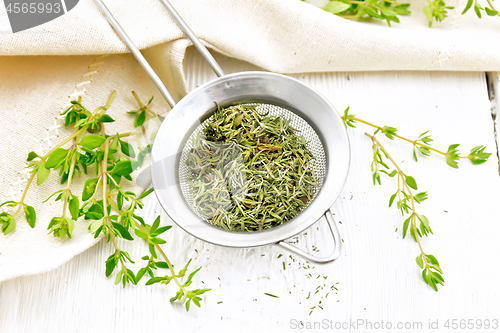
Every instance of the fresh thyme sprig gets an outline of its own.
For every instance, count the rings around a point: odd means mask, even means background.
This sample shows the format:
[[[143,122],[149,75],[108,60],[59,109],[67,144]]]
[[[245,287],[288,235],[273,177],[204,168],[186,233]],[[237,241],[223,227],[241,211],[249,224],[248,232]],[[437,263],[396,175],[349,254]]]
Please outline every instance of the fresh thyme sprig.
[[[474,4],[474,10],[479,19],[480,18],[482,17],[482,11],[485,11],[488,16],[500,16],[499,12],[496,10],[491,1],[492,0],[487,0],[488,4],[489,7],[483,7],[476,1],[478,0],[468,0],[468,1],[465,8],[461,14],[465,14]]]
[[[323,9],[328,12],[338,15],[344,18],[353,19],[364,21],[374,18],[374,19],[385,20],[390,27],[392,22],[400,23],[398,15],[408,15],[411,13],[408,9],[411,4],[401,4],[394,0],[344,0],[340,1],[336,0],[334,1],[330,1]]]
[[[400,4],[394,0],[331,0],[323,9],[326,11],[344,18],[365,21],[372,19],[385,20],[390,27],[392,22],[400,23],[398,15],[408,15],[411,13],[409,9],[410,3]],[[427,0],[427,5],[422,9],[428,21],[429,28],[432,26],[433,21],[440,22],[444,20],[448,15],[448,11],[455,7],[446,5],[445,1],[441,0]],[[490,0],[487,0],[489,6],[483,7],[476,0],[469,0],[461,15],[463,15],[473,6],[477,17],[481,19],[483,10],[489,16],[500,16],[499,12],[495,8]]]
[[[91,113],[87,110],[77,101],[72,101],[72,106],[62,113],[67,114],[65,123],[66,127],[70,124],[75,123],[75,130],[74,134],[65,139],[53,148],[44,156],[40,156],[33,151],[28,154],[27,162],[32,162],[26,167],[30,169],[31,175],[27,182],[20,201],[8,201],[0,204],[0,207],[4,205],[11,207],[19,206],[17,210],[13,215],[4,212],[0,214],[3,234],[7,234],[15,229],[15,220],[20,212],[21,208],[24,208],[27,221],[32,228],[35,226],[36,218],[36,213],[33,207],[29,206],[24,202],[27,193],[35,176],[37,176],[37,186],[41,185],[50,175],[50,169],[61,167],[60,173],[62,174],[61,183],[64,183],[68,178],[70,168],[74,173],[75,169],[70,167],[78,162],[76,159],[70,162],[76,149],[73,145],[69,150],[60,148],[70,141],[80,138],[87,130],[92,131],[98,130],[99,123],[109,121],[108,116],[104,114],[109,107],[114,97],[115,93],[113,92],[105,106],[98,107],[95,111]],[[58,217],[53,218],[48,229],[56,235],[62,238],[66,235],[70,236],[72,229],[72,222],[64,216],[64,218]],[[56,200],[65,200],[65,205],[73,198],[67,193],[60,192]],[[76,170],[80,171],[77,166]]]
[[[397,176],[398,184],[398,189],[391,197],[389,201],[390,208],[397,197],[397,206],[403,216],[409,214],[403,225],[403,239],[405,238],[409,228],[412,237],[419,246],[420,252],[416,259],[418,266],[423,269],[422,274],[423,280],[437,291],[437,284],[444,285],[444,280],[441,275],[443,273],[436,258],[430,254],[426,254],[423,250],[419,238],[433,233],[428,221],[427,217],[416,212],[416,203],[420,203],[427,199],[427,192],[421,192],[413,195],[412,190],[417,190],[417,185],[414,178],[405,174],[394,160],[376,138],[372,135],[365,133],[372,141],[373,145],[374,159],[372,163],[374,185],[376,179],[380,185],[380,172],[385,173],[391,177]],[[388,173],[389,168],[383,160],[385,156],[395,168],[392,172]],[[418,228],[417,221],[420,221]]]
[[[151,226],[135,213],[145,205],[141,201],[154,190],[150,189],[139,195],[123,189],[122,181],[132,181],[132,172],[142,165],[146,156],[152,149],[147,137],[147,145],[136,153],[132,145],[122,139],[146,133],[143,124],[152,117],[159,121],[158,115],[149,108],[153,98],[144,105],[135,92],[132,92],[139,105],[139,110],[128,113],[135,114],[134,126],[138,128],[132,132],[110,135],[105,133],[105,124],[115,120],[106,113],[115,95],[114,91],[106,104],[91,112],[82,105],[80,98],[61,114],[65,116],[65,126],[74,126],[74,133],[65,139],[43,156],[30,151],[28,158],[31,174],[20,201],[5,201],[0,206],[18,207],[14,214],[4,212],[0,214],[3,234],[8,234],[14,230],[16,218],[23,207],[28,222],[31,227],[35,227],[36,215],[35,209],[25,203],[26,195],[35,176],[37,177],[37,185],[41,185],[48,177],[52,171],[59,170],[62,184],[66,183],[64,188],[53,193],[44,202],[55,196],[55,200],[63,202],[61,215],[52,218],[48,226],[49,233],[62,239],[72,236],[75,224],[81,216],[90,222],[88,228],[95,238],[102,234],[113,246],[113,251],[106,261],[106,276],[110,276],[116,268],[120,266],[115,278],[115,284],[137,284],[146,272],[151,276],[146,285],[161,282],[166,285],[173,279],[180,289],[170,301],[178,300],[189,310],[191,302],[200,307],[201,295],[211,289],[186,290],[191,285],[193,276],[199,271],[201,267],[191,273],[184,282],[180,281],[186,274],[190,260],[186,266],[177,273],[160,245],[167,242],[159,236],[168,230],[170,226],[159,227],[160,223],[159,215]],[[130,231],[147,242],[150,255],[142,257],[147,259],[147,265],[134,274],[126,265],[134,262],[128,253],[118,246],[117,238],[134,241]],[[70,190],[74,175],[88,174],[93,166],[96,177],[85,180],[81,199]],[[170,270],[170,275],[154,276],[157,268]],[[164,261],[158,261],[157,252],[161,254]],[[69,148],[62,147],[72,142]]]
[[[139,98],[135,91],[132,91],[132,93],[139,106],[139,109],[137,110],[128,111],[127,113],[136,115],[136,117],[134,123],[134,127],[139,127],[141,126],[151,118],[149,117],[151,117],[160,123],[159,115],[152,111],[149,106],[152,102],[154,98],[155,97],[150,98],[147,104],[143,104],[141,100]]]
[[[459,159],[469,159],[472,164],[481,164],[487,161],[487,160],[491,154],[483,151],[487,148],[482,145],[474,147],[467,156],[459,155],[458,148],[460,144],[451,144],[446,152],[433,148],[430,145],[433,140],[427,131],[419,135],[418,139],[411,140],[396,134],[397,128],[389,126],[379,126],[358,118],[354,115],[349,113],[349,106],[344,112],[342,118],[346,126],[355,127],[354,123],[359,122],[377,129],[375,133],[381,132],[388,138],[392,140],[395,138],[405,141],[413,145],[413,154],[415,161],[418,161],[417,151],[424,156],[429,156],[432,151],[445,157],[448,165],[454,168],[458,168],[458,163]]]
[[[436,258],[432,255],[424,253],[419,238],[433,233],[426,216],[417,213],[416,206],[428,198],[427,192],[421,192],[414,194],[412,190],[417,191],[417,184],[414,178],[405,174],[374,135],[382,132],[389,140],[399,139],[412,144],[414,160],[418,162],[417,153],[428,157],[432,151],[446,157],[447,164],[451,167],[458,168],[458,160],[467,158],[474,164],[481,164],[487,161],[491,153],[484,153],[485,146],[474,147],[468,156],[460,156],[457,149],[459,144],[450,145],[446,153],[429,146],[433,140],[427,131],[419,135],[417,139],[411,140],[397,134],[397,129],[390,126],[378,126],[349,114],[349,106],[344,112],[342,118],[346,127],[355,127],[357,122],[370,126],[376,129],[373,135],[365,133],[372,141],[373,159],[371,166],[373,183],[381,184],[381,172],[392,178],[397,176],[398,184],[397,191],[389,198],[389,207],[391,207],[396,199],[397,207],[403,216],[407,216],[403,224],[403,238],[405,238],[408,231],[419,247],[420,253],[416,258],[417,265],[421,268],[424,281],[437,291],[437,284],[444,285],[443,273]],[[393,171],[387,164],[387,159],[394,167]]]

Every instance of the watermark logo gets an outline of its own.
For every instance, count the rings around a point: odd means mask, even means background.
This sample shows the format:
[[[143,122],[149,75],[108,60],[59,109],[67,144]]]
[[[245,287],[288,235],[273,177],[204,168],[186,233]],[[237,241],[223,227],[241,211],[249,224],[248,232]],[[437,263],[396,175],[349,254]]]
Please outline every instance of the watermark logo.
[[[4,0],[5,6],[10,23],[13,34],[14,33],[35,27],[48,22],[65,14],[75,7],[78,4],[79,0]]]

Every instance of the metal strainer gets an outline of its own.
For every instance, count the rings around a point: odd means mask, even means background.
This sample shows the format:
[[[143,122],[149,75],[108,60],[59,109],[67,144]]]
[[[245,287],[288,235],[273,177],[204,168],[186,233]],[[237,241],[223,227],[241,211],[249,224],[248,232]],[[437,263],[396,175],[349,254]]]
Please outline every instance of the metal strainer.
[[[199,87],[184,97],[177,104],[154,71],[105,6],[101,0],[95,1],[110,23],[157,86],[172,108],[163,122],[156,136],[152,152],[152,165],[151,170],[153,183],[158,200],[170,218],[184,230],[197,238],[218,245],[233,247],[252,247],[270,244],[276,244],[300,255],[306,259],[314,262],[323,263],[336,260],[340,256],[341,246],[341,239],[330,209],[341,191],[347,177],[350,161],[350,150],[348,136],[341,117],[332,105],[316,91],[297,80],[283,75],[265,72],[246,72],[224,75],[222,70],[207,50],[196,37],[171,5],[165,0],[160,0],[195,46],[209,63],[219,77]],[[193,209],[185,164],[186,151],[191,148],[192,139],[200,130],[203,124],[216,110],[215,102],[224,107],[249,103],[257,103],[272,114],[284,116],[306,139],[308,148],[315,158],[314,170],[319,184],[314,192],[314,197],[306,208],[294,218],[277,227],[260,231],[250,232],[229,231],[209,224]],[[285,240],[303,231],[322,218],[326,219],[333,236],[335,244],[333,252],[325,257],[313,256],[285,242]]]

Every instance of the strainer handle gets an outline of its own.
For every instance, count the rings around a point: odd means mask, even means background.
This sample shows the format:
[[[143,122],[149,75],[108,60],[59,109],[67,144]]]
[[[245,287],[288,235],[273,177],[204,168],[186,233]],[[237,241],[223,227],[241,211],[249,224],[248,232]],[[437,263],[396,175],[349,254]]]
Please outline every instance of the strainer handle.
[[[209,64],[212,68],[218,77],[224,76],[224,72],[211,54],[198,38],[193,32],[183,19],[178,13],[168,0],[159,0],[165,6],[167,10],[171,15],[174,20],[190,40],[203,57]]]
[[[293,252],[309,261],[317,263],[328,263],[336,260],[340,257],[341,251],[341,241],[340,234],[337,227],[334,219],[330,209],[323,214],[326,219],[331,232],[335,243],[333,252],[329,255],[325,257],[317,257],[310,254],[290,244],[283,241],[278,242],[277,245],[281,246],[289,251]]]
[[[164,97],[169,105],[173,108],[176,104],[175,100],[161,80],[156,73],[149,64],[145,58],[137,47],[129,37],[109,10],[105,5],[102,0],[94,0],[94,1],[102,13],[106,18],[115,31],[118,35],[131,51],[133,55],[149,76],[155,84],[160,92]]]

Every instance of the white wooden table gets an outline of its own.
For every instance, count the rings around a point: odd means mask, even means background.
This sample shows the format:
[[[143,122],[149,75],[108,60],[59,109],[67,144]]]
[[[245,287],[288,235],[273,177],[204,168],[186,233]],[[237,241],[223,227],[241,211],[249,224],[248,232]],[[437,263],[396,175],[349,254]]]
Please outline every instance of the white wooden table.
[[[333,207],[343,239],[343,253],[339,261],[323,266],[304,263],[300,258],[274,246],[246,249],[222,248],[194,239],[175,226],[167,234],[167,250],[179,267],[192,256],[192,268],[203,266],[192,285],[212,289],[204,298],[201,309],[193,307],[187,314],[181,306],[168,302],[176,290],[173,286],[142,286],[122,288],[114,285],[113,279],[104,277],[104,261],[111,251],[110,245],[102,241],[54,271],[39,275],[17,278],[0,284],[0,332],[164,332],[205,330],[209,332],[284,331],[310,327],[309,331],[367,331],[391,327],[400,332],[424,332],[429,330],[429,323],[438,321],[439,332],[456,331],[444,327],[446,320],[500,320],[500,273],[497,256],[500,252],[500,181],[493,114],[499,94],[498,74],[490,74],[490,92],[485,73],[413,72],[364,72],[360,73],[324,73],[291,75],[322,92],[340,112],[350,105],[353,114],[379,125],[393,125],[402,134],[412,138],[429,129],[435,146],[445,150],[451,144],[460,142],[463,153],[483,143],[493,155],[487,163],[477,167],[463,160],[458,170],[448,167],[442,158],[434,154],[415,163],[412,159],[412,147],[407,143],[382,141],[407,174],[414,176],[420,189],[428,191],[429,199],[417,208],[429,218],[434,234],[422,241],[424,250],[440,259],[446,283],[437,293],[422,281],[415,259],[419,248],[410,238],[402,239],[402,217],[396,209],[388,207],[388,201],[396,186],[394,179],[383,177],[381,186],[372,186],[370,166],[372,157],[370,140],[363,134],[374,130],[360,124],[357,129],[349,129],[352,152],[350,175],[342,193]],[[315,225],[297,238],[299,245],[319,249],[318,256],[329,251],[330,239],[325,225]],[[213,77],[210,70],[196,53],[189,52],[186,62],[189,90]],[[254,69],[251,65],[220,56],[218,60],[227,72]],[[148,202],[149,215],[160,213],[161,209],[152,196]],[[132,257],[139,259],[146,251],[141,247],[129,249]],[[265,293],[274,294],[280,298],[269,297]]]

